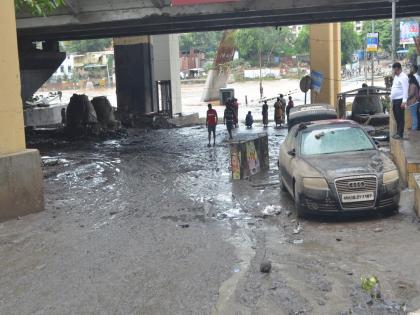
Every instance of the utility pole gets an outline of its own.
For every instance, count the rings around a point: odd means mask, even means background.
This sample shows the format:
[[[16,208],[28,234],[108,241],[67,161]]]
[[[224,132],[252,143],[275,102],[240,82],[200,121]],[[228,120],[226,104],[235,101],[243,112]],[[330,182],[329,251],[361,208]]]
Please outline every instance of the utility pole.
[[[394,63],[396,60],[396,2],[398,2],[398,0],[391,0],[392,4],[392,59]]]
[[[374,52],[371,52],[371,86],[374,86]],[[372,33],[374,33],[375,29],[375,22],[373,19],[371,23],[372,27]]]

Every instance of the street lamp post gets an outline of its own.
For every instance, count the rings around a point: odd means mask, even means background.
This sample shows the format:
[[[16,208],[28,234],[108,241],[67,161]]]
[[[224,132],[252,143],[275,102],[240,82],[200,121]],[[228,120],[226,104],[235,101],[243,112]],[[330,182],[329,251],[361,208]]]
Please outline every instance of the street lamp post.
[[[399,1],[397,0],[391,0],[392,4],[392,59],[394,63],[396,60],[396,3]]]

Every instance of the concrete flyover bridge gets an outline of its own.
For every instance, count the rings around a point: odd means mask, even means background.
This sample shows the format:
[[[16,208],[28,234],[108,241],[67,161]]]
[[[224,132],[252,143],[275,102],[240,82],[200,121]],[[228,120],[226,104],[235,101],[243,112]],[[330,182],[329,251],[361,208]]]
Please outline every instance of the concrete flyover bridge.
[[[306,24],[386,18],[391,17],[391,0],[383,0],[257,0],[127,0],[65,0],[67,5],[47,17],[32,17],[28,14],[18,13],[17,19],[18,37],[36,40],[57,39],[61,40],[103,37],[131,36],[172,33],[190,32],[261,26]],[[397,5],[397,17],[420,15],[420,0],[398,0]]]
[[[311,27],[311,68],[323,72],[325,79],[321,93],[317,95],[315,101],[335,102],[335,94],[340,90],[340,24],[330,22],[384,18],[391,17],[391,2],[387,0],[212,0],[65,0],[65,6],[45,17],[34,17],[26,12],[14,12],[14,0],[0,0],[0,11],[2,47],[0,51],[0,71],[2,75],[0,88],[0,221],[43,209],[42,175],[39,154],[36,150],[26,150],[22,106],[22,100],[46,80],[65,57],[59,50],[58,41],[107,37],[114,37],[117,84],[117,98],[119,110],[142,114],[156,110],[156,81],[172,83],[165,93],[166,98],[176,99],[179,79],[178,52],[177,40],[176,33],[262,26],[276,26],[319,23]],[[420,15],[420,0],[400,0],[397,4],[397,17]],[[43,41],[43,50],[38,50],[31,44],[35,41]],[[19,63],[21,80],[19,80]]]

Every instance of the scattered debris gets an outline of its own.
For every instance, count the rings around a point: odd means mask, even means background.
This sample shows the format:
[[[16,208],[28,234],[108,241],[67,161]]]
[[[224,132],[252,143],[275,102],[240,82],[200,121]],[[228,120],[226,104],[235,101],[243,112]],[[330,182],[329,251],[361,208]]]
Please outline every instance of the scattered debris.
[[[381,232],[384,230],[382,228],[378,227],[379,228],[375,228],[374,231],[376,233]]]
[[[295,239],[297,240],[293,240],[293,244],[303,244],[303,239]]]
[[[233,272],[236,273],[240,272],[240,268],[234,268]]]
[[[337,243],[338,242],[341,242],[343,240],[340,238],[336,238]]]
[[[303,228],[300,223],[297,223],[297,225],[295,229],[293,230],[293,234],[299,234],[302,230],[303,232]]]
[[[270,273],[272,266],[270,261],[263,261],[262,263],[261,261],[260,268],[260,272],[265,273]]]
[[[188,224],[179,224],[178,227],[185,228],[189,228],[190,225]]]
[[[361,286],[364,291],[370,294],[373,299],[377,299],[381,298],[381,293],[380,284],[378,278],[375,276],[371,276],[369,277],[362,277],[361,280]]]
[[[271,205],[267,206],[266,206],[264,210],[262,212],[262,217],[264,218],[270,216],[279,215],[281,213],[282,209],[280,206],[276,206]]]
[[[112,211],[108,214],[111,216],[112,216],[118,213],[117,211]]]

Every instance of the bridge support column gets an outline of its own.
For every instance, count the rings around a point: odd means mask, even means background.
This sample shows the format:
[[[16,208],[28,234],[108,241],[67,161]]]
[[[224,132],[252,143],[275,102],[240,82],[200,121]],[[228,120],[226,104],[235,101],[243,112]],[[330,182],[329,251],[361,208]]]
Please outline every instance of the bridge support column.
[[[180,76],[179,53],[179,34],[168,34],[166,35],[152,35],[154,70],[154,79],[157,81],[170,81],[171,87],[172,114],[182,113],[181,84]]]
[[[140,115],[150,113],[155,111],[155,100],[153,72],[153,63],[152,58],[153,54],[149,36],[137,36],[131,37],[114,38],[115,69],[116,81],[117,106],[120,117],[123,123],[127,123],[133,115]]]
[[[14,0],[3,0],[0,12],[0,36],[2,40],[2,47],[0,51],[0,72],[2,76],[0,83],[0,221],[43,210],[43,180],[39,152],[35,150],[26,150],[23,116],[23,110],[20,92],[21,86],[20,81],[14,4]]]
[[[322,73],[324,78],[321,90],[319,94],[314,92],[310,94],[312,103],[326,103],[337,106],[337,95],[341,89],[341,27],[339,23],[328,23],[326,24],[315,24],[310,26],[310,62],[311,70],[317,71]]]

